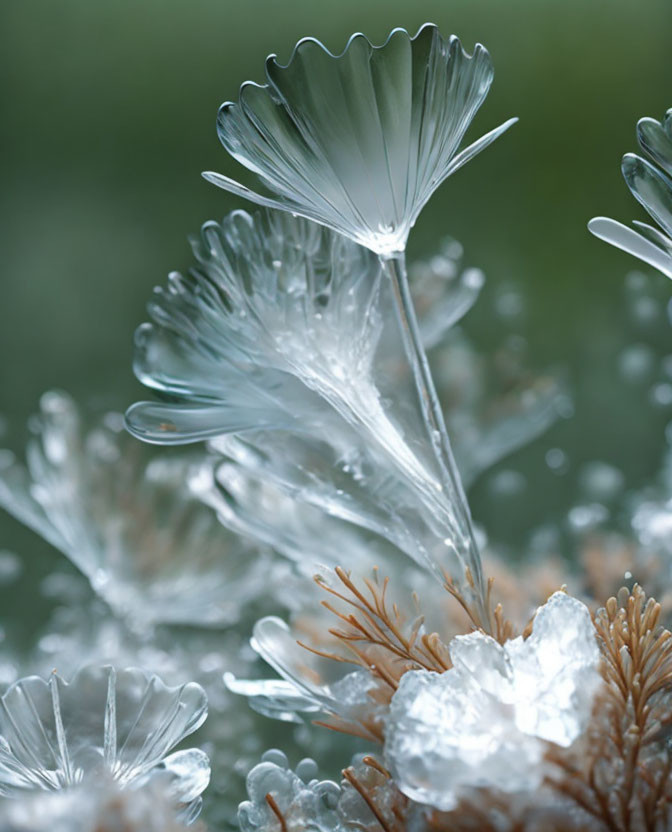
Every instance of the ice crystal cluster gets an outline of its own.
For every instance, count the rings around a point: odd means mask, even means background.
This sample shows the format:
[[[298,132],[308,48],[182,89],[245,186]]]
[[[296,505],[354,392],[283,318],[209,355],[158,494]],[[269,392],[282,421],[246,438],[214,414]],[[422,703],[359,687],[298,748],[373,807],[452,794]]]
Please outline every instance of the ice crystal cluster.
[[[428,24],[412,36],[397,28],[380,47],[355,34],[338,56],[310,38],[297,44],[287,64],[268,58],[265,84],[248,83],[218,111],[217,133],[228,154],[259,179],[259,192],[215,172],[204,178],[257,206],[205,224],[192,240],[194,266],[155,290],[135,337],[134,373],[155,397],[131,405],[124,416],[77,403],[61,391],[44,393],[24,457],[0,451],[0,504],[68,558],[37,589],[51,600],[54,613],[28,650],[6,643],[0,657],[0,832],[176,831],[193,824],[245,832],[385,832],[459,830],[665,830],[672,824],[672,636],[666,628],[672,611],[672,497],[668,463],[661,484],[629,499],[630,527],[609,530],[609,512],[623,488],[618,472],[603,463],[585,474],[590,500],[569,512],[578,554],[572,570],[552,558],[512,564],[473,522],[465,491],[484,470],[568,413],[569,391],[555,372],[529,373],[520,351],[502,346],[497,363],[480,356],[459,325],[485,283],[481,270],[464,264],[461,245],[448,237],[426,259],[406,264],[406,239],[436,188],[512,126],[513,118],[468,144],[463,140],[494,79],[490,56],[479,44],[472,53]],[[626,183],[659,227],[636,222],[637,231],[604,217],[591,220],[590,230],[672,278],[672,115],[641,120],[637,132],[645,157],[629,154],[622,161]],[[18,563],[6,554],[1,578],[11,581]],[[642,356],[622,361],[628,375]],[[288,753],[265,748],[280,740]]]

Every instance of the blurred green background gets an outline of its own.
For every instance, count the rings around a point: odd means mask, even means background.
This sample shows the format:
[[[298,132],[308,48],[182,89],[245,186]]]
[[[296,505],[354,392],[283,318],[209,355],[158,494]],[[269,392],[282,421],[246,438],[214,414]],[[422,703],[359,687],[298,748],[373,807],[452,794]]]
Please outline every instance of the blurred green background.
[[[474,489],[474,511],[503,539],[516,542],[530,525],[563,513],[575,501],[573,472],[586,460],[601,459],[623,469],[632,488],[650,480],[657,469],[670,408],[651,409],[647,386],[625,386],[617,371],[617,354],[629,341],[653,341],[658,354],[667,351],[668,329],[660,309],[633,329],[624,310],[623,277],[637,263],[589,236],[585,222],[596,213],[627,220],[642,215],[622,181],[618,163],[623,152],[635,149],[634,126],[640,115],[660,117],[672,103],[672,3],[668,0],[420,0],[409,2],[226,0],[4,0],[0,7],[3,118],[0,327],[0,411],[14,427],[22,426],[45,389],[60,386],[81,399],[101,394],[121,409],[141,394],[131,372],[132,337],[152,288],[172,269],[187,269],[190,259],[185,235],[242,203],[200,179],[200,170],[211,169],[252,181],[230,161],[216,139],[214,124],[218,104],[235,96],[242,80],[263,80],[263,60],[270,51],[286,60],[296,39],[311,34],[339,52],[351,32],[360,30],[379,43],[395,25],[414,30],[430,19],[446,34],[457,33],[469,50],[479,40],[490,49],[497,73],[493,89],[472,130],[474,138],[513,114],[521,120],[504,138],[447,182],[433,198],[412,235],[410,255],[429,254],[440,237],[448,233],[464,243],[467,263],[484,268],[489,285],[466,327],[476,343],[488,351],[498,338],[491,313],[500,287],[513,285],[521,292],[526,312],[522,326],[535,367],[564,364],[575,389],[576,414],[508,463],[525,472],[529,481],[518,512],[501,511],[483,484]],[[55,556],[17,523],[0,514],[0,545],[28,556],[22,591],[1,593],[5,618],[32,598],[30,587]],[[554,446],[567,451],[571,476],[557,477],[544,465],[544,453]]]

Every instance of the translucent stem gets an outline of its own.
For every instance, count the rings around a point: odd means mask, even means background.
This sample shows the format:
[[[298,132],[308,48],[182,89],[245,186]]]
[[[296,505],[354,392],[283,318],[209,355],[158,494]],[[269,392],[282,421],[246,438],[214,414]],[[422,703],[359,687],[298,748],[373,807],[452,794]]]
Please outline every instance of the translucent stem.
[[[443,414],[422,342],[409,286],[404,253],[381,261],[383,269],[391,281],[404,348],[412,369],[430,444],[437,461],[442,489],[446,499],[450,501],[463,536],[461,540],[453,541],[465,573],[469,570],[476,596],[474,600],[479,605],[483,626],[489,630],[490,617],[486,605],[486,595],[479,551],[476,543],[470,511],[447,433]],[[469,586],[461,586],[462,591],[469,591]]]

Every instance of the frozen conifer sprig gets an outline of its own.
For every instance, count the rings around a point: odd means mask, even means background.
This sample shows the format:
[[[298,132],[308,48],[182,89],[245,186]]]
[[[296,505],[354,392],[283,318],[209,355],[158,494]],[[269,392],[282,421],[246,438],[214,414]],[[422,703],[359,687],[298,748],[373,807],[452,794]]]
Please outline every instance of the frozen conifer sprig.
[[[556,761],[563,771],[564,777],[553,782],[554,787],[568,796],[609,830],[667,830],[672,819],[672,764],[669,739],[672,722],[672,634],[660,625],[661,606],[636,585],[631,593],[624,589],[596,614],[595,623],[603,656],[601,669],[605,684],[597,700],[584,758],[558,757]]]
[[[569,830],[595,832],[661,831],[670,828],[672,799],[672,770],[668,737],[672,720],[672,634],[660,626],[660,606],[637,586],[630,592],[624,589],[591,618],[583,604],[558,592],[537,613],[523,638],[509,639],[501,645],[479,631],[455,638],[446,645],[448,669],[423,669],[427,656],[398,648],[409,639],[383,634],[370,622],[366,634],[350,619],[346,636],[359,631],[358,657],[369,637],[372,651],[384,646],[396,660],[398,678],[394,680],[387,718],[378,716],[384,757],[361,757],[354,768],[346,769],[341,787],[290,773],[286,760],[271,757],[248,775],[250,802],[240,806],[242,832],[314,828],[324,832],[367,829],[371,832],[482,830]],[[508,692],[515,691],[516,673],[520,673],[520,709]],[[508,655],[510,663],[501,667],[491,650]],[[379,687],[371,692],[371,709],[380,707]],[[358,587],[352,587],[364,610],[371,609]],[[346,789],[354,790],[358,800],[344,801]],[[381,681],[381,676],[375,662],[369,671]],[[316,797],[329,792],[327,806]],[[503,719],[501,735],[496,720]]]

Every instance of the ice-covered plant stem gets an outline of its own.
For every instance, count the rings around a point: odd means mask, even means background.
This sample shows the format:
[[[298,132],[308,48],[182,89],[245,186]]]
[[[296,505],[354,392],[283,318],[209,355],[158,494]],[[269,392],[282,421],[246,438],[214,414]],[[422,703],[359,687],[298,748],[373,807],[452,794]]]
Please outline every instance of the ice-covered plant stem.
[[[462,539],[452,541],[456,556],[473,583],[471,587],[465,585],[463,592],[468,594],[473,588],[477,605],[486,629],[489,618],[485,604],[485,590],[480,557],[473,529],[471,514],[446,429],[445,421],[421,337],[408,279],[404,252],[388,257],[380,257],[382,268],[392,285],[400,332],[406,354],[413,373],[430,444],[437,461],[441,479],[439,487],[452,506],[463,535]]]

